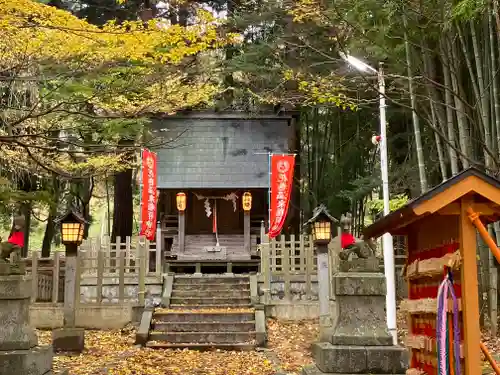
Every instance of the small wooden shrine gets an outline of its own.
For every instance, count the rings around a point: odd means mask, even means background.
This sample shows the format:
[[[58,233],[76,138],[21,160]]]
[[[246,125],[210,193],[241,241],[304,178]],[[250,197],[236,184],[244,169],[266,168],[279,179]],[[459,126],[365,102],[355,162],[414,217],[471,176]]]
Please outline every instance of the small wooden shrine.
[[[408,243],[407,262],[403,271],[408,284],[408,299],[402,302],[401,309],[407,312],[409,332],[405,344],[411,352],[409,375],[420,375],[457,374],[474,375],[481,374],[481,349],[488,359],[492,359],[481,340],[479,319],[476,228],[498,259],[500,253],[485,228],[485,224],[496,221],[500,218],[500,181],[472,167],[457,175],[374,223],[364,231],[365,238],[376,238],[388,232],[393,235],[406,235]]]
[[[169,141],[157,150],[158,159],[159,219],[160,242],[166,254],[177,260],[213,260],[222,261],[249,260],[257,257],[257,245],[259,241],[261,223],[268,220],[269,154],[293,152],[297,149],[296,138],[295,115],[282,113],[266,113],[254,114],[239,112],[201,112],[182,113],[151,121],[152,133]],[[299,195],[294,194],[285,229],[298,223]],[[181,211],[177,201],[180,195],[183,199]],[[249,203],[249,209],[244,208],[244,195]]]

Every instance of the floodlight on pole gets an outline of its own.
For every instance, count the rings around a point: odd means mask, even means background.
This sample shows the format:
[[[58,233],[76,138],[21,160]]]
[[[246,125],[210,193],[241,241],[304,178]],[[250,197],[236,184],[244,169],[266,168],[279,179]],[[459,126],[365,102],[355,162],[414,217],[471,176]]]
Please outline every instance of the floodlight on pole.
[[[379,69],[377,70],[361,60],[339,51],[340,57],[356,69],[363,72],[369,71],[377,74],[378,79],[380,136],[379,134],[381,173],[382,181],[383,209],[384,217],[390,213],[389,194],[388,169],[387,136],[386,109],[385,86],[385,81],[382,62],[379,63]],[[386,286],[387,290],[386,295],[387,324],[389,332],[393,335],[394,344],[397,345],[396,305],[395,268],[393,242],[392,237],[389,233],[385,233],[382,238],[383,244],[384,271],[386,279]]]
[[[374,73],[375,73],[379,72],[374,68],[370,66],[370,65],[357,58],[350,55],[346,55],[345,53],[341,52],[339,52],[339,54],[343,60],[344,60],[349,64],[355,68],[360,71],[370,71]]]

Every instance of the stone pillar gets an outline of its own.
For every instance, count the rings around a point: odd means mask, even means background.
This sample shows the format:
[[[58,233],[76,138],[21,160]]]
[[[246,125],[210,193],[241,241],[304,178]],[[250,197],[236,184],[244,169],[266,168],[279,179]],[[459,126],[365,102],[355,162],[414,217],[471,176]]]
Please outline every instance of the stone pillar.
[[[332,326],[330,310],[330,277],[328,257],[328,245],[319,245],[317,248],[318,289],[319,310],[320,330],[320,341],[328,340],[331,334],[331,326]]]
[[[38,346],[38,341],[34,330],[29,324],[29,310],[31,294],[31,278],[25,275],[12,275],[9,270],[10,264],[3,262],[0,266],[0,375],[53,375],[52,365],[53,353],[51,346]]]
[[[63,328],[53,330],[52,335],[53,350],[67,352],[82,352],[84,348],[84,328],[76,328],[76,308],[80,298],[79,287],[77,284],[77,274],[78,262],[77,245],[66,245],[65,271],[64,310],[64,324]]]
[[[387,329],[385,318],[385,297],[386,291],[384,274],[380,272],[378,260],[374,257],[367,259],[355,259],[340,262],[340,272],[334,275],[336,297],[339,309],[337,324],[329,341],[320,342],[313,345],[313,356],[317,365],[306,366],[303,370],[303,375],[335,374],[404,374],[407,367],[407,352],[403,347],[393,345],[392,337]]]

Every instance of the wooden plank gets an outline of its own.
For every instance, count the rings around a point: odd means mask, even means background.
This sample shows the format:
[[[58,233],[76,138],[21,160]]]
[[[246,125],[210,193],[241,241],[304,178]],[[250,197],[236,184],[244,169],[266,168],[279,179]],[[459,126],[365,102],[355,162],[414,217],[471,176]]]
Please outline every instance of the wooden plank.
[[[110,263],[113,268],[110,269],[111,272],[117,272],[116,268],[117,266],[119,267],[117,260],[119,257],[120,252],[121,254],[121,236],[117,236],[116,239],[115,243],[110,243]]]
[[[32,263],[31,267],[32,285],[32,291],[31,300],[32,302],[36,302],[38,295],[38,282],[39,278],[38,271],[38,252],[36,251],[32,251]]]
[[[313,260],[313,253],[309,252],[306,251],[305,242],[305,238],[302,234],[300,237],[300,245],[301,251],[304,255],[305,263],[305,284],[306,282],[305,288],[306,298],[308,299],[312,299],[312,282],[311,284],[312,267],[311,267]]]
[[[139,290],[138,294],[139,306],[145,306],[145,287],[146,265],[146,250],[145,243],[141,243],[140,240],[137,246],[138,250],[139,270]]]
[[[127,236],[125,240],[125,266],[127,271],[130,272],[131,260],[131,237],[129,236]]]
[[[103,250],[104,249],[101,249],[99,238],[97,244],[97,275],[96,298],[96,303],[100,304],[102,303],[103,287],[105,259],[105,254]]]
[[[263,291],[264,293],[264,304],[269,304],[271,301],[271,275],[270,252],[270,247],[269,238],[265,232],[264,222],[262,222],[261,229],[261,255],[262,263],[261,272],[263,273],[264,281]]]
[[[120,250],[119,255],[119,284],[118,297],[120,302],[124,302],[125,298],[125,252]]]
[[[286,246],[285,236],[281,235],[280,237],[282,257],[282,267],[284,278],[284,288],[285,300],[291,300],[291,293],[290,270],[290,248]]]
[[[296,271],[297,264],[296,259],[299,259],[299,265],[300,263],[300,257],[297,257],[296,252],[296,244],[295,235],[291,233],[290,237],[289,258],[289,274],[291,273],[295,273]]]
[[[52,278],[52,303],[57,303],[59,298],[59,290],[60,268],[60,252],[56,251],[54,253],[53,263]]]
[[[157,241],[155,243],[156,265],[155,272],[157,276],[160,276],[162,273],[162,254],[161,247],[159,244],[158,238]]]
[[[461,276],[464,335],[464,351],[465,365],[464,369],[466,374],[481,374],[481,362],[479,344],[480,346],[480,324],[478,294],[477,260],[476,249],[476,229],[469,219],[466,211],[471,202],[470,198],[464,196],[461,200],[460,231],[460,247],[462,259]]]
[[[146,237],[140,237],[139,239],[139,243],[140,241],[143,247],[144,245],[145,250],[145,254],[146,270],[146,274],[149,275],[150,271],[150,266],[149,268],[150,262],[150,251],[148,241],[144,238]]]

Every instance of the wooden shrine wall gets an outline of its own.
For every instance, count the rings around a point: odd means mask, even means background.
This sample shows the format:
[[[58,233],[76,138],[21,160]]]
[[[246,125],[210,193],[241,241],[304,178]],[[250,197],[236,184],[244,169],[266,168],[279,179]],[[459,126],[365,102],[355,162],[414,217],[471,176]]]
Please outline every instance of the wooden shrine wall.
[[[455,294],[458,300],[459,309],[461,312],[461,282],[459,257],[460,219],[458,215],[433,215],[412,224],[407,228],[408,238],[408,261],[405,274],[408,284],[408,298],[402,302],[401,308],[407,312],[408,324],[408,333],[405,344],[410,352],[410,369],[407,374],[421,374],[434,375],[438,374],[437,366],[438,362],[436,336],[437,298],[439,285],[443,281],[445,265],[455,263],[453,274],[453,282]],[[459,321],[461,342],[464,338],[462,313],[460,312]],[[453,330],[451,312],[447,317],[449,330]],[[452,311],[453,306],[449,298],[448,303],[448,312]],[[452,348],[449,357],[453,360]],[[463,357],[462,355],[461,367],[463,368]]]

